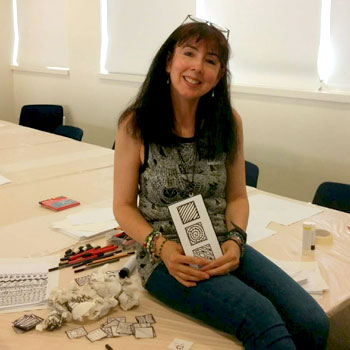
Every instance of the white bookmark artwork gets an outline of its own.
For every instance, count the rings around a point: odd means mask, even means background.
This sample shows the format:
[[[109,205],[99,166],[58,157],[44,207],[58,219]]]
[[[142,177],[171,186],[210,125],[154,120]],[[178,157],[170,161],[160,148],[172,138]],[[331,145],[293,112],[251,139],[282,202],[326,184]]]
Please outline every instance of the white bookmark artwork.
[[[221,248],[214,230],[213,226],[201,195],[196,195],[168,206],[171,215],[181,243],[186,256],[202,257],[209,260],[213,260],[222,256]]]

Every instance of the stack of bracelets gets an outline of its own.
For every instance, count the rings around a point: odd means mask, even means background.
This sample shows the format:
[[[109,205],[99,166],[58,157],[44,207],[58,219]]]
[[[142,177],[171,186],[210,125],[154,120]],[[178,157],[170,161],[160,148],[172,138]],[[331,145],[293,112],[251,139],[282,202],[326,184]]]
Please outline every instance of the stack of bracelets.
[[[246,242],[247,238],[247,236],[246,232],[232,222],[231,223],[234,228],[227,233],[226,236],[226,240],[232,240],[238,244],[240,251],[240,257],[242,257],[244,253],[244,246]]]
[[[157,231],[151,231],[146,237],[143,245],[146,250],[150,256],[152,261],[157,261],[161,259],[161,254],[164,244],[169,240],[165,239],[164,239],[159,249],[159,251],[157,255],[156,248],[156,242],[158,238],[163,237],[161,232]]]

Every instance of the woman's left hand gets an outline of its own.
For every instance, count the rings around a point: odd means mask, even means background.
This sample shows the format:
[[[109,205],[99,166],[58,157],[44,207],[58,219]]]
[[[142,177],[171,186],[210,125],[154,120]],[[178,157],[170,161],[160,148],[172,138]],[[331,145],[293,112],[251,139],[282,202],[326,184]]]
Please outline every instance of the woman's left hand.
[[[211,276],[220,275],[224,275],[234,270],[239,266],[240,258],[240,253],[241,255],[240,249],[237,243],[231,240],[228,240],[221,245],[223,255],[217,259],[216,259],[201,267],[201,271],[207,272]]]

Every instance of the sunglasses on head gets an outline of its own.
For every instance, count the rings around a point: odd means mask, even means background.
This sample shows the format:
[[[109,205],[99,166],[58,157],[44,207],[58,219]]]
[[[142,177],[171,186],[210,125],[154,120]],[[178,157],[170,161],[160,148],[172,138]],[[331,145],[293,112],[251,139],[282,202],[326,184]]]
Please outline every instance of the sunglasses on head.
[[[227,40],[229,39],[229,35],[230,31],[228,28],[221,26],[207,20],[202,19],[191,15],[187,15],[185,19],[182,23],[183,24],[191,22],[199,23],[203,23],[213,27],[218,30],[224,35]]]

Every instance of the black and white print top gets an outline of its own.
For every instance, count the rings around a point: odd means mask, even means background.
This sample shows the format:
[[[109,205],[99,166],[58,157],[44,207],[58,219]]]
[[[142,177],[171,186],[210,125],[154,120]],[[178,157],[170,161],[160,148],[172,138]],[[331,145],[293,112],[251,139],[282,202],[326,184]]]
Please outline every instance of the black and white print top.
[[[193,182],[193,195],[201,194],[203,198],[215,231],[220,241],[223,239],[222,235],[227,231],[225,223],[226,196],[225,192],[226,180],[226,153],[214,160],[200,159],[196,153],[195,138],[186,138],[176,137],[176,147],[166,147],[153,144],[145,144],[145,164],[140,168],[139,185],[139,210],[155,231],[160,231],[167,239],[180,242],[167,205],[186,199],[189,195],[188,186]],[[153,271],[160,262],[152,262],[149,255],[142,245],[138,245],[137,259],[138,263],[138,273],[144,286]]]

